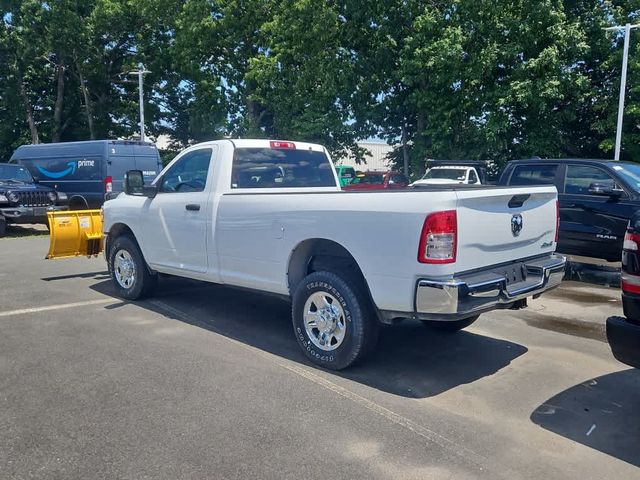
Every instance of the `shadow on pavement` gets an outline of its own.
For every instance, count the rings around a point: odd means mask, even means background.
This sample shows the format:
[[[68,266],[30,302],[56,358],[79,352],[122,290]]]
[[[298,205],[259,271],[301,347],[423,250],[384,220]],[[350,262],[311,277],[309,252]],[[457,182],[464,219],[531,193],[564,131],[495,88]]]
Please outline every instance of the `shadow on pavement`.
[[[6,234],[4,238],[15,238],[35,236],[48,236],[49,232],[44,225],[7,225]]]
[[[526,348],[517,344],[464,331],[451,335],[431,331],[419,322],[407,320],[399,325],[382,329],[377,349],[366,361],[345,371],[331,373],[383,391],[406,397],[422,398],[436,395],[462,384],[470,383],[495,373],[526,352]],[[290,317],[290,304],[281,298],[200,282],[175,278],[163,278],[155,295],[149,299],[135,304],[170,318],[191,324],[299,363],[312,365],[301,352],[294,337]],[[102,281],[91,287],[104,294],[114,296],[114,291],[111,282]]]
[[[530,417],[533,422],[545,429],[629,463],[635,466],[640,466],[640,453],[638,449],[640,441],[640,370],[630,369],[602,376],[572,387],[553,397],[536,409]]]
[[[42,278],[41,280],[46,281],[55,281],[72,279],[77,278],[91,278],[97,280],[105,280],[110,278],[109,273],[110,272],[106,271],[100,271],[83,273],[79,274],[73,274]]]

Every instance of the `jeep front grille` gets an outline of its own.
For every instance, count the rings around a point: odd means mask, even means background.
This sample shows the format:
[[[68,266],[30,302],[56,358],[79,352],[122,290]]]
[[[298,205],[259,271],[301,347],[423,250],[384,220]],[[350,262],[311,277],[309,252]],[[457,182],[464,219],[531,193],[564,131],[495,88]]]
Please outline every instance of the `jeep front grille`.
[[[49,206],[53,204],[49,198],[48,192],[36,191],[38,192],[14,192],[18,195],[19,199],[19,206],[36,207]]]

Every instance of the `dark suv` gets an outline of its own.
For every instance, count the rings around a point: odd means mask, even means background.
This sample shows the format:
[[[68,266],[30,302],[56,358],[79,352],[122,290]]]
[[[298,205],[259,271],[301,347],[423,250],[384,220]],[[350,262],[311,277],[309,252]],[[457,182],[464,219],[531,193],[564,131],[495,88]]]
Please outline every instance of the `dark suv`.
[[[27,168],[19,165],[0,163],[0,237],[5,234],[7,224],[16,224],[35,223],[48,224],[47,211],[52,210],[67,210],[67,196],[61,192],[57,192],[53,189],[36,183]]]
[[[509,162],[500,179],[500,184],[511,186],[553,184],[558,190],[560,213],[559,241],[557,250],[562,253],[600,258],[610,261],[620,261],[624,236],[628,221],[640,207],[640,164],[602,160],[568,159],[529,159]]]

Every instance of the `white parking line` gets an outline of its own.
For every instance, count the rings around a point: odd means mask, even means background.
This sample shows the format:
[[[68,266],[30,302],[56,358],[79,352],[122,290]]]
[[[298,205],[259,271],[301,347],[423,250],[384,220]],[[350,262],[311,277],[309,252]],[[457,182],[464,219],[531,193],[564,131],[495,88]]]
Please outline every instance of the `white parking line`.
[[[109,303],[115,300],[111,298],[103,299],[80,302],[53,305],[14,310],[10,311],[0,312],[0,317],[6,317],[25,314],[56,310],[72,308]]]

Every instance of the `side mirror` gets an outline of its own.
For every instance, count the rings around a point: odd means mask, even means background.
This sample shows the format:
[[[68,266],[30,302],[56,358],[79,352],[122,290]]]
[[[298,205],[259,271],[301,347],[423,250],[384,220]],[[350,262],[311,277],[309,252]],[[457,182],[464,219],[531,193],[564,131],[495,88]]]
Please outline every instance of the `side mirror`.
[[[145,185],[144,182],[143,172],[140,170],[130,170],[125,173],[124,182],[124,191],[126,195],[143,196],[150,198],[154,198],[157,193],[157,187],[153,185],[149,186]]]
[[[608,196],[613,197],[617,197],[622,196],[623,190],[611,188],[611,187],[605,184],[597,183],[591,183],[588,190],[590,194],[595,195]]]

